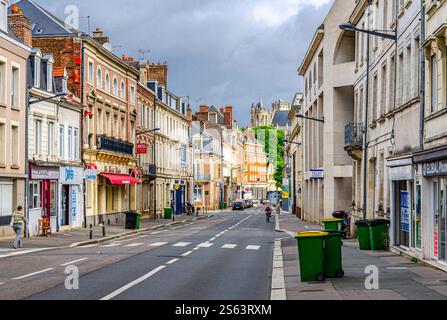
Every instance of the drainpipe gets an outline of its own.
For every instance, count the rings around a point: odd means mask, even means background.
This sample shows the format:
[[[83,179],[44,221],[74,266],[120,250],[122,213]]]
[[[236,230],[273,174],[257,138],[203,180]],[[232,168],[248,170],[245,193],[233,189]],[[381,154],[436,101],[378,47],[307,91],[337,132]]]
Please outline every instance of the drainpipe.
[[[425,51],[422,45],[425,41],[425,9],[424,0],[421,0],[420,27],[420,45],[421,43],[420,52],[420,116],[419,121],[420,121],[419,125],[420,129],[419,134],[419,146],[420,150],[424,150],[424,138],[425,124],[424,120],[425,116]]]
[[[25,181],[25,201],[24,205],[25,215],[25,219],[27,222],[25,236],[29,238],[30,237],[29,230],[29,193],[30,183],[29,172],[30,174],[29,165],[29,149],[28,151],[29,145],[29,120],[28,120],[30,104],[30,97],[29,93],[30,87],[27,83],[26,88],[26,97],[25,120],[25,176],[26,174]]]
[[[81,114],[81,133],[82,139],[81,158],[81,162],[85,170],[86,166],[84,155],[84,143],[85,127],[84,104],[86,100],[84,96],[84,70],[85,54],[85,50],[84,41],[82,41],[81,64],[81,105],[82,109]],[[87,228],[86,204],[86,195],[87,191],[85,178],[83,181],[83,208],[84,224],[84,228]],[[87,139],[88,141],[88,136]]]

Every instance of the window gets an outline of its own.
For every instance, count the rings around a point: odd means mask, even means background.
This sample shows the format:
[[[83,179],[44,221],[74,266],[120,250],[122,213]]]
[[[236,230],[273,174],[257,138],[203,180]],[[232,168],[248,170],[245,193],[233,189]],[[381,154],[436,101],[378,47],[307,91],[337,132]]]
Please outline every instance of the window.
[[[29,196],[30,194],[29,201],[29,209],[36,209],[41,207],[41,200],[40,196],[41,192],[41,183],[37,181],[32,181],[31,180],[30,185]]]
[[[115,77],[113,80],[113,93],[114,95],[118,95],[118,87],[117,80]]]
[[[412,57],[411,50],[411,44],[409,44],[406,49],[405,66],[405,79],[409,79],[408,80],[403,82],[403,84],[405,87],[405,93],[404,91],[405,96],[404,101],[408,101],[409,97],[410,99],[411,93],[412,83],[416,81],[418,79],[414,79],[411,74],[412,70],[411,61]]]
[[[19,127],[16,125],[12,125],[11,128],[11,150],[12,156],[11,154],[12,166],[14,167],[18,167],[19,165],[19,145],[20,147],[19,138]]]
[[[135,87],[131,86],[130,91],[130,95],[131,103],[135,103],[136,98],[135,91]]]
[[[47,90],[48,92],[52,92],[53,90],[53,67],[51,63],[48,63],[47,66]]]
[[[110,84],[110,77],[108,73],[106,73],[105,82],[105,87],[106,91],[110,92],[111,89]]]
[[[372,121],[375,121],[377,118],[377,112],[378,94],[378,77],[376,73],[373,78],[373,91],[372,108]]]
[[[41,143],[42,133],[41,124],[41,120],[35,120],[34,123],[34,155],[36,156],[40,156],[41,154]]]
[[[0,3],[0,29],[6,32],[7,32],[8,26],[7,7],[7,2],[3,0]]]
[[[63,125],[62,124],[59,128],[59,157],[62,159],[66,158],[65,157],[65,130]]]
[[[98,120],[97,127],[98,125],[97,132],[99,134],[103,134],[103,116],[102,109],[98,108],[98,117],[97,122]]]
[[[404,93],[404,59],[403,52],[401,52],[398,57],[398,95],[397,104],[399,105],[403,103]]]
[[[125,87],[124,82],[121,82],[120,91],[120,97],[124,99],[125,97]]]
[[[102,77],[102,71],[99,67],[98,69],[97,72],[97,87],[102,89],[103,80]]]
[[[48,134],[47,132],[48,138],[48,152],[47,154],[49,158],[53,157],[54,136],[54,123],[50,122],[48,124]]]
[[[68,159],[72,160],[73,158],[73,131],[72,127],[68,127]]]
[[[419,52],[420,46],[420,39],[418,36],[415,40],[414,60],[416,62],[413,64],[415,69],[414,70],[414,95],[415,97],[419,96],[420,84],[420,50]]]
[[[389,111],[395,108],[395,91],[396,83],[395,85],[396,77],[396,73],[395,56],[392,56],[390,60],[390,66],[389,70],[390,74],[389,80],[390,78],[389,87]]]
[[[36,87],[40,87],[40,76],[41,60],[39,57],[35,56],[34,61],[34,86]]]
[[[6,101],[5,94],[6,91],[4,90],[5,86],[5,71],[6,63],[1,61],[0,61],[0,102],[1,104],[5,104],[5,99]]]
[[[107,135],[111,135],[111,125],[110,112],[108,111],[106,111],[106,130],[105,134]]]
[[[80,159],[79,154],[80,149],[79,136],[79,132],[78,128],[74,128],[74,160],[78,160]]]
[[[89,62],[88,65],[88,79],[90,83],[93,83],[94,73],[94,67],[93,62]]]
[[[388,28],[388,0],[384,0],[383,3],[383,24],[382,28],[383,30],[387,30]]]
[[[5,127],[5,123],[0,123],[0,165],[5,165],[6,161],[6,142]]]
[[[437,62],[436,57],[434,54],[431,58],[430,64],[431,76],[431,111],[432,113],[437,111]]]
[[[19,105],[19,70],[18,68],[13,66],[11,72],[11,106],[17,108]]]
[[[63,78],[62,81],[62,93],[68,93],[68,83],[66,78]]]
[[[194,200],[197,201],[202,201],[202,193],[203,191],[202,186],[197,185],[195,188],[194,193]]]
[[[383,116],[388,108],[386,107],[387,87],[387,68],[386,64],[382,66],[381,81],[381,88],[382,86],[381,95],[381,103],[380,116]]]

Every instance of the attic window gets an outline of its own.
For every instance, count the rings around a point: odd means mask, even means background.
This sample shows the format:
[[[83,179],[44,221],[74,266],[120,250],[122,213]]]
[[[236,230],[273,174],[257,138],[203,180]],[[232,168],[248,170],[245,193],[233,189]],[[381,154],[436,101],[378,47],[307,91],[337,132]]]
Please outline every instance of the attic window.
[[[3,0],[1,0],[0,3],[0,25],[0,29],[6,32],[7,32],[8,21],[7,14],[7,2]]]
[[[44,30],[40,28],[36,30],[36,34],[42,34]]]
[[[53,90],[53,65],[50,63],[48,63],[47,66],[47,91],[52,92]]]
[[[35,56],[34,61],[34,85],[36,88],[40,87],[40,83],[41,65],[41,60],[39,57]]]

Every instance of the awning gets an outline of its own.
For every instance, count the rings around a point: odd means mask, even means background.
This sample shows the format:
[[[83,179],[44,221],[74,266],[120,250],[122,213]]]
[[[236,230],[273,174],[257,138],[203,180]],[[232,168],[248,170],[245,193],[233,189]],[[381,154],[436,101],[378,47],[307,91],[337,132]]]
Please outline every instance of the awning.
[[[102,176],[108,179],[111,184],[116,185],[134,185],[141,184],[141,181],[133,177],[128,175],[116,174],[105,174],[103,173],[99,175]]]

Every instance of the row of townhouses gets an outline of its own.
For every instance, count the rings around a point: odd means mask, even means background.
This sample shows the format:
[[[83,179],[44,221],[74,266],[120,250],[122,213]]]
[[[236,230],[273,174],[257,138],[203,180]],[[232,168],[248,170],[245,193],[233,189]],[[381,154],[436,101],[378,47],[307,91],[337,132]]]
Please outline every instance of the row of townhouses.
[[[446,61],[447,5],[446,1],[374,0],[336,0],[323,22],[317,29],[298,70],[304,84],[304,95],[301,103],[291,110],[292,132],[287,150],[291,176],[292,207],[296,215],[305,220],[319,222],[332,216],[332,211],[343,210],[352,212],[353,222],[360,219],[387,219],[391,221],[390,236],[390,247],[447,270],[447,137],[447,65]]]
[[[53,232],[90,225],[123,223],[124,213],[134,211],[152,218],[162,218],[164,208],[172,207],[177,214],[186,212],[187,203],[192,201],[194,191],[193,154],[191,135],[192,113],[187,100],[172,93],[168,86],[168,65],[164,63],[151,63],[113,54],[109,38],[98,28],[90,35],[74,29],[32,1],[23,0],[10,7],[7,1],[1,0],[0,6],[0,237],[12,236],[9,221],[13,211],[20,205],[26,208],[29,236],[38,235],[46,225]]]

